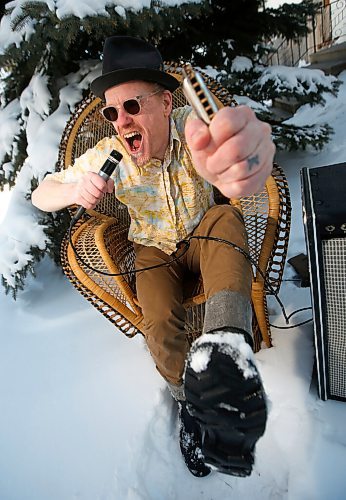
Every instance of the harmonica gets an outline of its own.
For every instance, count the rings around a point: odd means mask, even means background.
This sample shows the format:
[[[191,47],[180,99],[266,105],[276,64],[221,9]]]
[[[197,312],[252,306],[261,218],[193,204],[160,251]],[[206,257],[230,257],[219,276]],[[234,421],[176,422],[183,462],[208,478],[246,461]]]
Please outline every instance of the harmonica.
[[[182,69],[184,80],[183,78],[182,88],[186,98],[199,118],[203,120],[208,125],[209,125],[214,115],[219,109],[214,99],[213,95],[209,90],[201,74],[193,69],[191,65],[187,64]]]

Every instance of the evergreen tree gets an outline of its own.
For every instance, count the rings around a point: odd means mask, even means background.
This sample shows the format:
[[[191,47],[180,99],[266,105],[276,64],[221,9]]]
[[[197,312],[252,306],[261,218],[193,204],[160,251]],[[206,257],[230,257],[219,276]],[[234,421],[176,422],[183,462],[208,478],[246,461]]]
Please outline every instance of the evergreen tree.
[[[219,78],[222,85],[232,90],[235,95],[248,97],[256,102],[255,111],[259,118],[271,124],[274,142],[279,149],[293,150],[304,149],[310,146],[320,150],[328,141],[333,129],[327,124],[297,127],[287,120],[287,115],[278,114],[277,110],[270,105],[275,98],[284,98],[295,103],[296,109],[305,104],[312,106],[325,103],[324,94],[326,92],[336,95],[340,83],[335,76],[324,76],[319,70],[310,70],[306,68],[293,68],[276,66],[266,67],[253,61],[249,58],[237,56],[231,63],[227,65],[227,70],[220,73]]]
[[[32,242],[22,249],[21,258],[13,254],[13,264],[1,270],[4,287],[15,292],[23,287],[28,272],[34,272],[36,262],[47,252],[58,259],[61,235],[67,223],[63,213],[45,215],[30,206],[30,193],[45,172],[37,172],[34,167],[32,137],[33,123],[39,125],[51,123],[55,116],[67,116],[77,102],[88,93],[87,74],[99,67],[99,59],[105,37],[117,34],[138,36],[157,44],[165,60],[187,60],[200,67],[210,66],[218,71],[220,82],[233,93],[246,94],[262,102],[283,91],[275,87],[275,82],[260,84],[259,80],[264,71],[259,64],[261,55],[266,48],[263,39],[280,33],[289,39],[305,33],[307,29],[305,19],[316,8],[311,0],[305,0],[299,5],[284,5],[280,10],[264,9],[262,0],[202,0],[169,7],[159,0],[151,0],[150,6],[138,9],[122,7],[121,0],[100,1],[100,9],[87,15],[81,0],[72,1],[70,10],[61,11],[51,2],[15,0],[7,4],[2,23],[11,17],[11,29],[18,34],[18,41],[5,47],[0,56],[1,80],[1,98],[0,119],[11,120],[11,136],[5,141],[5,147],[0,148],[0,189],[6,185],[18,187],[23,195],[23,209],[30,211],[32,221],[42,227],[42,240],[39,245]],[[277,143],[284,147],[304,147],[309,143],[321,146],[328,136],[329,130],[292,130],[291,139],[283,124],[275,123],[270,110],[262,107],[262,115],[274,124],[274,136]],[[336,88],[334,82],[327,81],[313,92],[296,92],[296,96],[303,102],[317,102],[322,90],[335,92]],[[247,71],[239,71],[234,62],[239,55],[253,58]],[[69,86],[74,89],[74,100],[63,98],[63,92]],[[55,170],[53,163],[47,166],[47,171]],[[78,3],[84,15],[78,14]],[[62,133],[63,124],[58,122]]]

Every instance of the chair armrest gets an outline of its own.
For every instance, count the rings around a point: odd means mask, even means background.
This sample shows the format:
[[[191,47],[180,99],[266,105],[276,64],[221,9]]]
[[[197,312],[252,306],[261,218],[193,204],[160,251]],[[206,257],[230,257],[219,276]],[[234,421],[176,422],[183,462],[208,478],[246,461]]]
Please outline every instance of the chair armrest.
[[[71,246],[65,241],[66,252],[63,264],[64,270],[74,285],[69,275],[71,271],[84,288],[88,290],[95,300],[100,300],[107,304],[114,313],[119,313],[133,325],[139,329],[143,318],[141,311],[136,301],[134,282],[134,275],[126,276],[107,276],[96,271],[116,274],[133,269],[134,255],[132,244],[127,239],[127,228],[115,219],[105,216],[89,219],[83,220],[73,233],[72,240],[78,254],[84,262],[77,258]],[[90,269],[87,264],[96,270]]]

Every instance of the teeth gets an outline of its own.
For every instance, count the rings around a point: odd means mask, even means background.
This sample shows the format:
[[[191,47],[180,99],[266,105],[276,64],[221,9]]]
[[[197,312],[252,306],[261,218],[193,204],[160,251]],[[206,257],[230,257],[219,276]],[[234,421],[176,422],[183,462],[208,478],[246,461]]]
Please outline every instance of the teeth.
[[[131,133],[124,134],[124,136],[123,137],[127,139],[128,138],[130,138],[137,135],[140,135],[139,132],[129,132]]]

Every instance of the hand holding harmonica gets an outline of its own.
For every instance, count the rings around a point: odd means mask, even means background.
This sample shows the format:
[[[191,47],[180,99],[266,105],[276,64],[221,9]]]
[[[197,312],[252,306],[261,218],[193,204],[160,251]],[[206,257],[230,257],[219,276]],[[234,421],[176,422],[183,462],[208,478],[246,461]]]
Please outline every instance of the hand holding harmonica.
[[[251,195],[262,190],[267,178],[271,174],[275,149],[271,136],[271,128],[268,124],[258,120],[254,112],[247,106],[226,107],[219,109],[204,83],[202,77],[190,67],[185,72],[185,79],[183,85],[184,92],[199,119],[188,120],[185,130],[186,139],[194,161],[195,168],[201,176],[214,185],[226,196],[232,198],[238,198]]]

